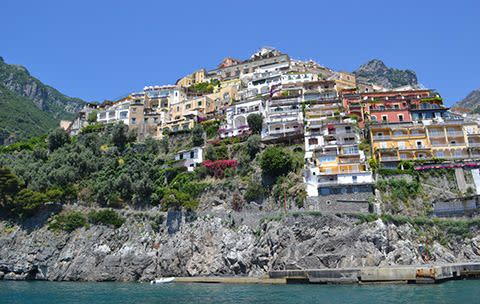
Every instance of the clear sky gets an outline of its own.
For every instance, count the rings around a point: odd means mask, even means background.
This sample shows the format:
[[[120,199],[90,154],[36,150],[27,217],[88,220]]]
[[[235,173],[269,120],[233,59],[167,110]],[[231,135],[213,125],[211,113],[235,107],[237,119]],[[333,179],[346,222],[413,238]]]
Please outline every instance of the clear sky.
[[[132,91],[139,91],[146,85],[168,84],[198,68],[213,68],[226,56],[245,58],[262,46],[272,46],[297,59],[312,59],[333,69],[351,71],[372,58],[381,59],[389,66],[416,71],[420,82],[426,86],[439,90],[449,104],[461,99],[472,90],[480,87],[480,0],[434,1],[411,0],[393,1],[344,0],[340,1],[264,1],[204,1],[90,0],[74,1],[0,0],[0,7],[0,54],[6,62],[25,65],[35,77],[69,95],[93,101],[116,98]]]

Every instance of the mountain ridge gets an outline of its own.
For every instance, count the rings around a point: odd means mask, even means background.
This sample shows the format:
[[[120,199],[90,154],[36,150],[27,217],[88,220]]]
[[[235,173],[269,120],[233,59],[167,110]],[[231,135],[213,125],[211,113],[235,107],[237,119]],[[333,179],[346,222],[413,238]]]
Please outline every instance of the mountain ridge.
[[[357,70],[353,71],[353,73],[357,78],[358,83],[375,84],[383,87],[389,89],[409,85],[414,87],[418,86],[418,80],[415,72],[408,69],[404,70],[393,68],[388,67],[382,60],[377,59],[373,59],[360,66]]]

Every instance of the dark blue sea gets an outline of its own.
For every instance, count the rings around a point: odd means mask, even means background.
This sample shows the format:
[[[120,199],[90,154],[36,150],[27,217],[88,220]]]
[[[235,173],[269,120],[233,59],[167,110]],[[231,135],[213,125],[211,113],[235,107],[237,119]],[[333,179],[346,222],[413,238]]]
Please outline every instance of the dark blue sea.
[[[480,281],[472,280],[468,281],[454,281],[433,285],[247,285],[213,284],[188,284],[178,283],[159,285],[153,285],[137,283],[89,283],[67,282],[20,282],[0,281],[0,303],[56,304],[65,303],[75,304],[98,303],[178,303],[233,303],[237,304],[250,303],[347,303],[463,303],[473,304],[480,303]]]

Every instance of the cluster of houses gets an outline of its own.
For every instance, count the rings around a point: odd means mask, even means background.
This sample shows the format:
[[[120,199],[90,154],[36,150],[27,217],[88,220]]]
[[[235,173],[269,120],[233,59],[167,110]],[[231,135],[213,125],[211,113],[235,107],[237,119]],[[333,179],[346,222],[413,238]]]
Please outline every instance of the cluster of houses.
[[[131,94],[114,102],[88,105],[68,127],[70,133],[75,134],[88,123],[85,118],[96,112],[96,121],[103,124],[122,122],[137,131],[138,139],[150,137],[159,139],[168,134],[191,130],[196,124],[211,120],[221,121],[218,137],[222,139],[250,134],[248,115],[257,114],[263,116],[262,141],[267,144],[288,143],[305,143],[305,183],[308,196],[319,196],[350,193],[372,192],[373,178],[368,159],[373,159],[383,168],[395,168],[405,160],[426,160],[434,158],[450,161],[480,158],[480,132],[477,124],[449,111],[439,94],[433,90],[416,88],[411,86],[387,90],[372,84],[357,83],[355,76],[351,73],[333,71],[312,61],[297,61],[273,48],[263,48],[246,60],[225,58],[217,68],[209,71],[201,69],[178,80],[175,85],[148,86],[141,92]],[[175,158],[185,163],[190,171],[203,161],[202,147],[197,147],[190,151],[180,151]]]

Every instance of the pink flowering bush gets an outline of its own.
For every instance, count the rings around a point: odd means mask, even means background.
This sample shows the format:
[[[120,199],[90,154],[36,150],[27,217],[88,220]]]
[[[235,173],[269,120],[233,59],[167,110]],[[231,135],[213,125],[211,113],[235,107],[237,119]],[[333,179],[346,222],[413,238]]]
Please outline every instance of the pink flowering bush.
[[[229,168],[236,169],[238,165],[237,161],[235,160],[217,160],[213,161],[209,160],[207,160],[203,162],[203,166],[208,169],[207,170],[210,175],[217,178],[223,178],[224,176],[225,170]]]

